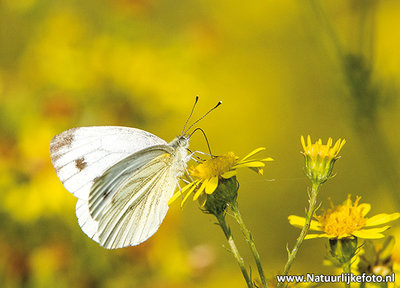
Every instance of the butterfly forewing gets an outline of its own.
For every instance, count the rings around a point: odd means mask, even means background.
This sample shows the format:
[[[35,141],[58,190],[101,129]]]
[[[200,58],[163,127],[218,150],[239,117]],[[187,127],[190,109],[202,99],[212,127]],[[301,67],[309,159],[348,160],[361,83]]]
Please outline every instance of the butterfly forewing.
[[[166,145],[165,141],[152,134],[142,130],[133,128],[113,126],[97,126],[93,127],[83,127],[70,129],[54,137],[51,142],[50,147],[51,160],[58,176],[68,191],[78,198],[88,200],[90,189],[93,184],[95,179],[99,177],[109,168],[123,159],[136,152],[151,146],[158,145]]]

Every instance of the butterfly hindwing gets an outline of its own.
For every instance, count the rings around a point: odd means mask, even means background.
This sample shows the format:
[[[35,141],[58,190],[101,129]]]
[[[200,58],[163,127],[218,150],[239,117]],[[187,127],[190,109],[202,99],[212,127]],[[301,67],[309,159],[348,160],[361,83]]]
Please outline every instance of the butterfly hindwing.
[[[50,151],[52,163],[55,168],[57,174],[66,189],[79,199],[88,200],[90,189],[96,178],[100,177],[110,167],[132,154],[148,147],[156,145],[166,145],[165,141],[150,133],[139,129],[115,126],[94,126],[88,127],[72,128],[56,136],[51,140]]]
[[[90,238],[99,243],[99,238],[97,230],[98,230],[98,221],[94,220],[90,215],[89,209],[88,202],[87,200],[79,199],[78,200],[76,204],[76,214],[78,221],[78,223],[84,233]]]
[[[173,153],[172,149],[166,145],[157,145],[144,149],[133,154],[120,161],[105,171],[101,177],[96,178],[89,195],[89,208],[90,214],[94,219],[98,220],[104,212],[103,209],[111,200],[125,195],[115,195],[117,192],[121,194],[121,187],[125,186],[127,180],[133,175],[137,175],[136,181],[140,184],[140,182],[145,180],[141,174],[138,174],[138,170],[147,165],[155,158],[163,154],[169,154]],[[130,195],[131,195],[131,191],[124,191]]]
[[[119,248],[132,245],[136,245],[144,241],[156,232],[168,210],[168,201],[176,187],[176,175],[171,172],[173,149],[165,144],[144,149],[119,162],[105,172],[101,178],[97,179],[91,190],[89,198],[89,212],[92,219],[98,223],[97,235],[102,246],[109,249]]]

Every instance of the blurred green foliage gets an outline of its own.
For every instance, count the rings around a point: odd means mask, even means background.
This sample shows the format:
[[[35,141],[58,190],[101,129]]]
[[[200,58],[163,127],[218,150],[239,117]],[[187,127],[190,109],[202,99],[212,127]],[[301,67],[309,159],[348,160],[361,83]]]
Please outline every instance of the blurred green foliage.
[[[225,240],[210,219],[200,213],[196,205],[189,205],[182,211],[176,206],[172,207],[159,231],[149,240],[139,246],[113,251],[102,249],[82,233],[75,218],[75,198],[64,189],[50,164],[49,143],[53,136],[71,127],[99,125],[125,125],[147,130],[169,141],[179,134],[196,94],[201,94],[197,116],[222,99],[223,105],[199,124],[207,133],[216,154],[232,151],[241,156],[255,147],[264,146],[276,161],[265,169],[264,180],[244,172],[237,177],[240,183],[239,200],[242,212],[258,244],[268,278],[281,271],[286,259],[285,245],[294,243],[298,231],[289,226],[286,216],[304,211],[307,181],[302,170],[300,135],[311,133],[315,137],[347,138],[342,159],[336,168],[337,177],[320,192],[323,203],[330,196],[339,201],[349,193],[360,195],[379,212],[400,210],[395,201],[399,185],[400,110],[397,99],[400,76],[400,3],[396,1],[246,1],[101,0],[97,1],[1,0],[0,8],[0,287],[243,287],[240,272],[220,244]],[[321,265],[326,243],[311,239],[299,254],[292,271],[298,273],[330,271]],[[206,146],[201,136],[193,136],[191,147],[206,151]]]

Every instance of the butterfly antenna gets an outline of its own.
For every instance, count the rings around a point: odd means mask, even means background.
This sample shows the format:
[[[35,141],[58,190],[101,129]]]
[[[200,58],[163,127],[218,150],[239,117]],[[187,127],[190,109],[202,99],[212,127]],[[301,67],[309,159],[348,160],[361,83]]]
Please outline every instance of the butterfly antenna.
[[[222,104],[222,101],[219,101],[216,106],[215,106],[206,113],[192,124],[185,130],[184,130],[182,134],[184,134],[191,128],[201,120],[205,117],[211,112],[216,109],[216,108]],[[186,124],[185,125],[186,127]]]
[[[210,145],[207,137],[203,129],[202,129],[198,127],[199,128],[197,128],[189,135],[189,139],[196,131],[200,130],[198,131],[201,131],[206,141],[207,146],[209,151],[209,155],[210,153],[211,157],[215,157],[214,156],[211,151]]]
[[[194,111],[196,105],[198,101],[199,97],[197,94],[196,97],[195,102],[193,106],[190,114],[186,121],[182,131],[182,135],[183,135],[187,124],[191,117]]]

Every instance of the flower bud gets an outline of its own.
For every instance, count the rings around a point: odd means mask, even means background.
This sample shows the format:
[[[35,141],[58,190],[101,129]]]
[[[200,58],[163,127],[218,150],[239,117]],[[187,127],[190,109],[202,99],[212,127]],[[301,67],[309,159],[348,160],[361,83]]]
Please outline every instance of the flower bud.
[[[350,263],[352,258],[356,255],[358,249],[357,244],[357,237],[351,237],[353,238],[348,238],[336,239],[338,238],[329,239],[330,251],[329,251],[331,255],[338,263],[342,264],[346,263]]]
[[[347,141],[339,139],[332,147],[332,138],[328,138],[328,143],[325,145],[322,144],[322,140],[320,139],[312,145],[310,136],[307,137],[307,146],[302,135],[301,140],[304,150],[303,154],[305,158],[305,168],[306,174],[313,184],[321,184],[328,180],[332,173],[333,167],[336,160],[339,159],[338,154],[341,149],[346,142]]]
[[[203,211],[214,215],[218,215],[224,213],[228,205],[233,203],[236,201],[239,185],[236,179],[236,175],[232,177],[227,179],[221,178],[216,189],[213,194],[203,194],[203,197],[199,198],[199,200],[203,206]]]

